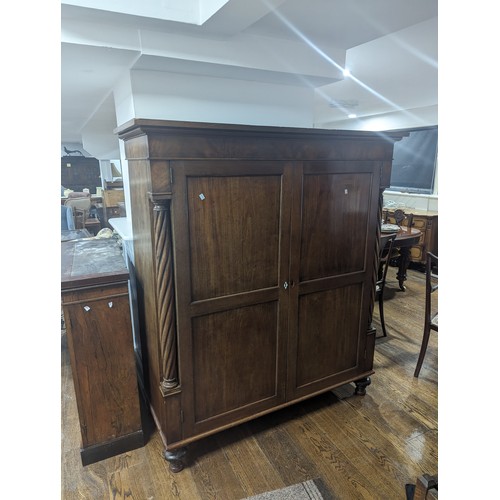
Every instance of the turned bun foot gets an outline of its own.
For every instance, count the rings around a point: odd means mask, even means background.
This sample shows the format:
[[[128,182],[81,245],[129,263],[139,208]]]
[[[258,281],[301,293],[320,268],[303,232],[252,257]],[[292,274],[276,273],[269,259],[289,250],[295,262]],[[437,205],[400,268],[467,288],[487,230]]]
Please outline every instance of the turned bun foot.
[[[169,467],[172,473],[177,473],[183,470],[185,466],[184,459],[187,451],[186,448],[179,448],[171,451],[167,450],[164,451],[164,457],[169,463]]]
[[[367,378],[361,379],[359,380],[354,382],[356,386],[355,390],[355,394],[358,395],[365,395],[366,393],[366,387],[371,384],[371,380],[370,377],[365,377]]]

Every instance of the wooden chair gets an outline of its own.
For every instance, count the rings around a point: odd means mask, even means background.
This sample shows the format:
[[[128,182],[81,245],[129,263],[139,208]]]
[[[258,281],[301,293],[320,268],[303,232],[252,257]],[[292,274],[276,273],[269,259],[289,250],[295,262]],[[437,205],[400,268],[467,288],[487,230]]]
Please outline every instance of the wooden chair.
[[[424,329],[421,347],[414,375],[414,377],[418,377],[426,352],[431,330],[438,332],[438,320],[437,301],[433,299],[432,295],[438,288],[438,278],[437,271],[438,257],[430,252],[427,252],[426,269],[426,281],[425,304],[425,312]]]
[[[85,225],[90,212],[91,206],[91,199],[90,194],[81,192],[82,196],[74,196],[74,194],[76,193],[70,193],[72,196],[68,198],[65,202],[65,206],[71,207],[73,211],[74,220],[75,224],[74,225],[76,229],[81,229],[85,228]]]
[[[387,333],[385,324],[383,304],[385,286],[387,273],[392,254],[393,245],[396,237],[396,233],[392,233],[388,234],[382,234],[380,238],[379,263],[379,270],[378,279],[376,283],[376,294],[375,296],[379,304],[379,311],[380,319],[383,335],[377,338],[387,337]]]
[[[407,221],[406,222],[407,231],[410,232],[413,225],[413,214],[411,213],[407,214],[401,209],[396,209],[394,212],[394,216],[395,222],[399,227],[403,226],[403,222]]]

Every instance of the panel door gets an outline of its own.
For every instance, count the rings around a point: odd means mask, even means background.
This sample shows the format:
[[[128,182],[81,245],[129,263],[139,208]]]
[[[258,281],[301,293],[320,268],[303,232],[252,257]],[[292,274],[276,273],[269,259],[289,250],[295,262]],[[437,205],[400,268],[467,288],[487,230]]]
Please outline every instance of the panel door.
[[[174,176],[173,217],[179,353],[181,375],[182,405],[184,413],[183,438],[220,428],[284,402],[288,293],[282,285],[288,277],[290,233],[290,165],[280,162],[208,160],[172,162]]]
[[[335,162],[307,162],[302,172],[298,172],[295,184],[292,220],[290,311],[290,329],[288,361],[288,400],[299,398],[354,379],[367,368],[364,362],[373,277],[380,168],[380,162]]]

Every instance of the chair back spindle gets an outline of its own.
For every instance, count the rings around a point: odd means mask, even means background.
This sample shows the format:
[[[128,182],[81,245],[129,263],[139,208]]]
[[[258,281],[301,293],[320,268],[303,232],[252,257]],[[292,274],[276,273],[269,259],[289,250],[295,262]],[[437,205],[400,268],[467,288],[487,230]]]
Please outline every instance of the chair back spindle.
[[[406,220],[406,231],[411,234],[411,228],[413,225],[413,213],[407,214],[401,209],[396,209],[394,213],[394,217],[397,225],[401,227]]]
[[[385,323],[383,302],[384,296],[384,292],[389,264],[392,256],[393,245],[397,235],[396,233],[392,233],[388,234],[382,234],[380,238],[379,257],[378,279],[376,283],[376,299],[378,299],[380,320],[382,331],[382,336],[387,338],[387,332]]]
[[[427,252],[426,265],[426,273],[425,308],[424,328],[422,342],[416,368],[414,373],[414,377],[418,377],[423,363],[427,348],[431,331],[438,332],[438,311],[437,300],[433,300],[433,295],[438,289],[438,274],[437,269],[438,261],[438,257],[431,252]]]

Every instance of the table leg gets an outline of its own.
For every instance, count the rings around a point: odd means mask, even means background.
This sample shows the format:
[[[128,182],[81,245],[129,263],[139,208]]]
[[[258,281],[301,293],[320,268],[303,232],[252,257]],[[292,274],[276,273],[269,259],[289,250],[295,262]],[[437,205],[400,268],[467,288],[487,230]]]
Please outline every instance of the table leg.
[[[400,247],[400,257],[399,266],[398,270],[397,277],[399,284],[400,289],[404,292],[406,289],[403,282],[407,279],[406,273],[410,260],[410,247]]]

